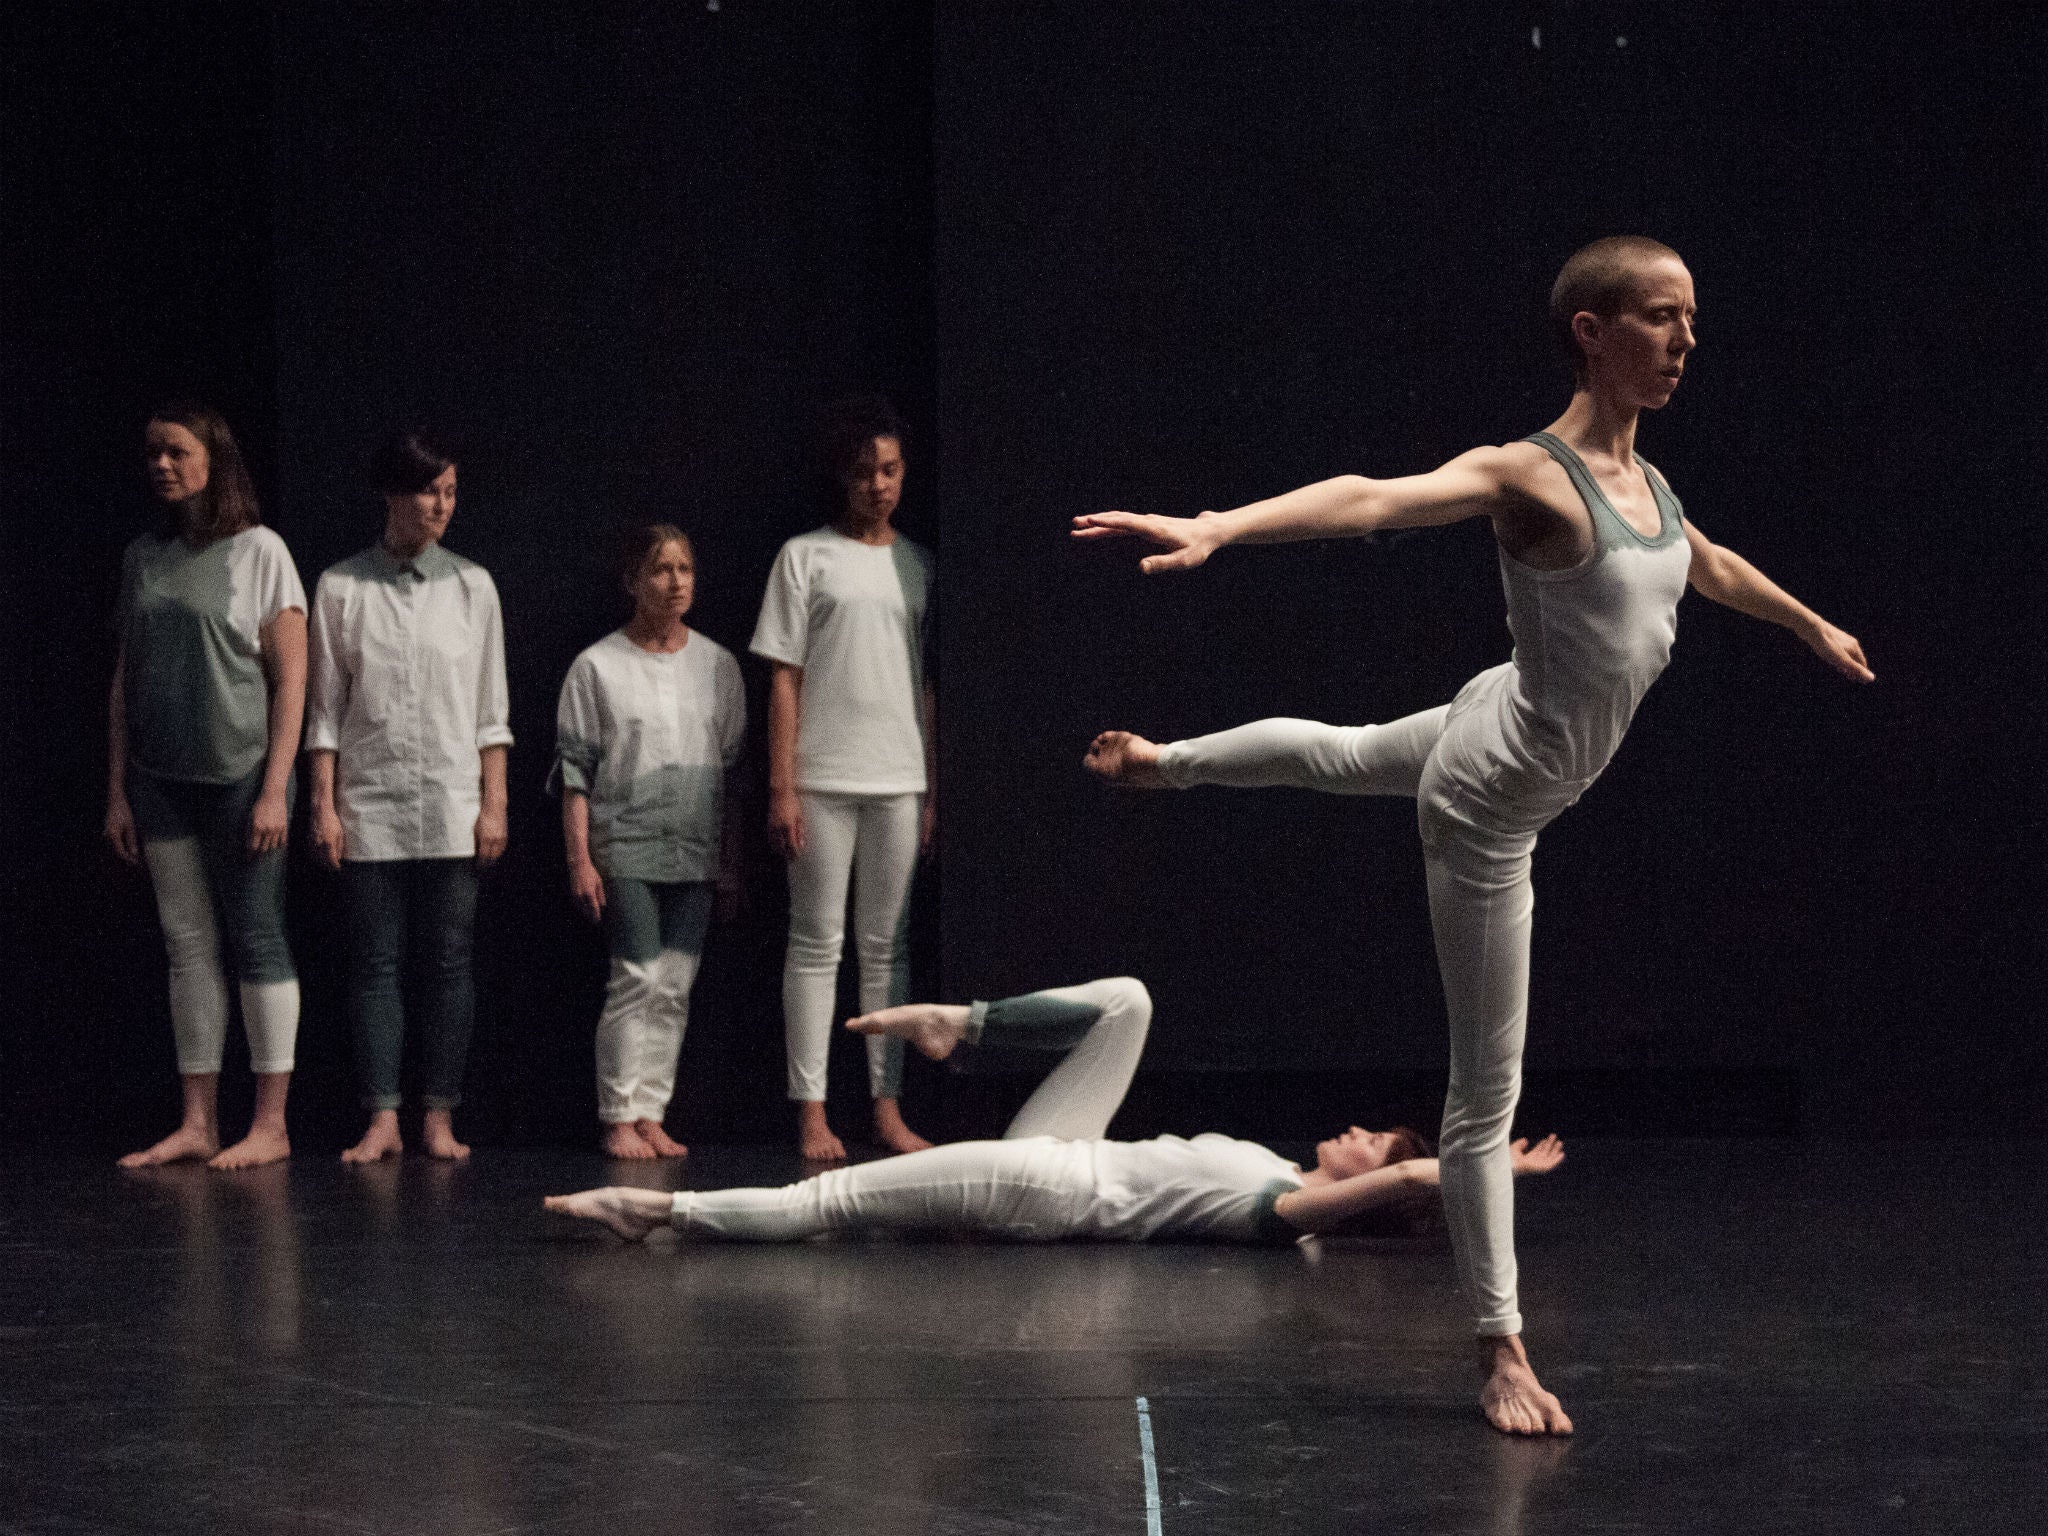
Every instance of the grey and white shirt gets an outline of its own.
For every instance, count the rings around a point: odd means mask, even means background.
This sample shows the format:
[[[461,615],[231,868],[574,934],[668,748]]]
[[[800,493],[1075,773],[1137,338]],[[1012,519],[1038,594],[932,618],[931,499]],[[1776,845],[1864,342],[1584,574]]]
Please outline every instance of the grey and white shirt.
[[[336,751],[336,806],[343,825],[347,859],[366,862],[473,856],[481,795],[481,751],[511,743],[501,610],[495,584],[484,568],[434,544],[403,562],[380,544],[329,568],[318,582],[311,620],[306,750]]]
[[[261,653],[261,634],[282,612],[307,606],[302,584],[282,538],[259,524],[195,549],[178,536],[144,535],[131,543],[124,554],[118,626],[123,656],[123,689],[129,763],[140,771],[175,781],[223,784],[239,781],[260,768],[268,756],[269,690]]]
[[[681,651],[657,654],[639,647],[621,629],[579,654],[564,681],[558,707],[556,760],[550,786],[589,797],[591,859],[605,875],[660,883],[713,880],[718,874],[725,772],[738,760],[746,729],[745,695],[738,664],[731,651],[693,630]]]
[[[901,534],[888,546],[864,544],[827,526],[788,540],[774,564],[750,649],[762,658],[802,668],[797,755],[798,789],[821,793],[891,795],[926,791],[922,706],[931,556]]]

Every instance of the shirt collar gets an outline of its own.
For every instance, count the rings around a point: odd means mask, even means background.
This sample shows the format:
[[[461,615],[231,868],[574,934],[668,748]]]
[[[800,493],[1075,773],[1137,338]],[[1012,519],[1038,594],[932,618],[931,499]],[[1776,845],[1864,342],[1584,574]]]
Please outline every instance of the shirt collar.
[[[391,574],[415,573],[423,579],[430,579],[450,568],[453,559],[438,543],[430,544],[410,559],[402,559],[395,555],[380,540],[375,547],[381,568]]]

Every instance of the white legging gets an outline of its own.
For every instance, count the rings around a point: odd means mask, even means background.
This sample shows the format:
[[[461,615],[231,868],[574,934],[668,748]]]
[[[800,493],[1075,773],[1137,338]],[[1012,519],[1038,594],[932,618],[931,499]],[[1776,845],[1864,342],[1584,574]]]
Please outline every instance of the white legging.
[[[169,961],[169,999],[179,1072],[187,1076],[217,1074],[222,1067],[229,1008],[214,902],[197,838],[145,840],[142,851],[150,874]],[[240,981],[238,990],[253,1071],[260,1074],[284,1073],[293,1070],[299,1006],[299,984],[293,979],[267,982]]]
[[[850,795],[804,792],[801,796],[805,836],[804,849],[789,864],[791,911],[783,980],[789,1099],[801,1101],[824,1101],[849,883],[853,886],[855,935],[861,1009],[872,1011],[907,1001],[908,950],[904,932],[909,892],[918,857],[921,795]],[[902,1041],[871,1036],[867,1043],[872,1096],[895,1097],[901,1080]]]
[[[1383,725],[1335,727],[1307,720],[1271,719],[1167,746],[1161,754],[1161,773],[1171,785],[1290,786],[1335,793],[1416,797],[1431,916],[1449,1024],[1450,1072],[1439,1149],[1443,1200],[1460,1279],[1481,1336],[1520,1333],[1509,1136],[1519,1092],[1526,1019],[1533,892],[1529,872],[1537,831],[1567,803],[1577,784],[1533,804],[1502,804],[1479,797],[1446,772],[1441,747],[1449,731],[1487,729],[1484,718],[1454,719],[1454,706],[1442,706]]]
[[[794,1241],[831,1232],[876,1227],[904,1230],[983,1232],[1023,1239],[1052,1239],[1076,1230],[1095,1201],[1091,1141],[1104,1135],[1128,1088],[1144,1045],[1151,1014],[1150,996],[1137,980],[1123,976],[1050,990],[1031,997],[1073,1002],[1101,1010],[1086,1033],[1027,1100],[999,1141],[962,1142],[836,1169],[785,1187],[679,1192],[673,1197],[671,1221],[679,1230],[734,1240]]]

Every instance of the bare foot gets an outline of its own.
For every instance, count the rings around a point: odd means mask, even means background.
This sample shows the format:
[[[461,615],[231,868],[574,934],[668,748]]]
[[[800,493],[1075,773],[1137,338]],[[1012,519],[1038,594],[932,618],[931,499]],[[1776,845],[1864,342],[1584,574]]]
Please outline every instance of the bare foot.
[[[668,1221],[672,1207],[671,1196],[659,1192],[634,1188],[608,1187],[566,1195],[544,1197],[546,1210],[574,1217],[601,1222],[626,1239],[637,1242]]]
[[[1480,1339],[1481,1368],[1489,1376],[1480,1398],[1483,1413],[1493,1427],[1505,1433],[1520,1435],[1569,1435],[1574,1429],[1558,1398],[1541,1387],[1517,1334]]]
[[[218,1138],[213,1126],[188,1123],[148,1148],[120,1157],[118,1166],[127,1169],[150,1167],[178,1161],[211,1159],[219,1150]]]
[[[1159,767],[1160,748],[1155,744],[1132,733],[1121,731],[1105,731],[1094,738],[1084,758],[1084,768],[1109,782],[1126,788],[1157,789],[1168,787]]]
[[[804,1161],[812,1163],[837,1163],[846,1161],[847,1155],[843,1143],[830,1129],[822,1102],[804,1101],[798,1104],[798,1135],[801,1155]]]
[[[644,1118],[633,1123],[634,1127],[643,1140],[658,1158],[683,1158],[689,1154],[685,1145],[668,1136],[661,1122],[653,1119]]]
[[[374,1111],[368,1128],[357,1144],[343,1151],[341,1158],[345,1163],[354,1164],[372,1163],[401,1154],[403,1145],[396,1110]]]
[[[619,1160],[653,1160],[657,1154],[646,1142],[634,1124],[628,1122],[608,1123],[601,1138],[601,1148],[607,1157]]]
[[[252,1125],[250,1131],[241,1141],[222,1150],[209,1160],[208,1166],[216,1170],[227,1171],[257,1167],[282,1161],[290,1157],[290,1143],[282,1127],[266,1125]]]
[[[470,1156],[470,1148],[456,1138],[452,1128],[452,1110],[445,1108],[428,1107],[423,1116],[422,1139],[426,1152],[432,1157],[452,1161],[464,1161]]]
[[[904,1040],[932,1060],[945,1060],[964,1037],[970,1010],[964,1005],[908,1004],[873,1011],[847,1021],[847,1029],[861,1034],[893,1036]]]
[[[901,1116],[899,1102],[893,1098],[879,1098],[874,1101],[874,1129],[877,1139],[893,1153],[906,1153],[929,1149],[933,1144],[910,1129]]]

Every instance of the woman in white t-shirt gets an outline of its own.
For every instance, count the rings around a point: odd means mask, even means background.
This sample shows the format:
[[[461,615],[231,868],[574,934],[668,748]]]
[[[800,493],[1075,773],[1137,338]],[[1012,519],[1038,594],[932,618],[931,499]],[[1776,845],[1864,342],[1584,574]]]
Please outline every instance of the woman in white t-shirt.
[[[1144,986],[1122,976],[972,1006],[908,1005],[850,1020],[856,1032],[904,1039],[939,1060],[962,1044],[1056,1051],[1063,1057],[997,1141],[961,1142],[829,1171],[784,1187],[674,1192],[611,1188],[548,1198],[549,1210],[599,1221],[634,1240],[667,1223],[683,1233],[730,1240],[795,1241],[834,1232],[876,1229],[973,1233],[1015,1240],[1174,1238],[1287,1244],[1308,1233],[1352,1231],[1376,1217],[1395,1217],[1394,1229],[1433,1208],[1439,1168],[1426,1143],[1412,1130],[1369,1131],[1356,1127],[1318,1144],[1316,1164],[1307,1170],[1259,1144],[1215,1134],[1121,1142],[1104,1137],[1142,1053],[1152,1009]],[[1547,1172],[1563,1160],[1562,1143],[1554,1137],[1512,1144],[1515,1173]]]
[[[279,535],[264,526],[240,452],[224,419],[207,407],[184,402],[159,411],[146,423],[145,456],[151,488],[166,510],[164,529],[138,538],[125,551],[118,618],[119,654],[110,694],[107,837],[120,858],[148,865],[169,959],[171,1015],[183,1096],[182,1123],[171,1135],[121,1160],[129,1168],[197,1158],[228,1170],[278,1161],[290,1155],[284,1112],[294,1060],[300,991],[283,924],[284,863],[306,682],[306,598],[292,559]],[[217,1087],[228,1023],[227,968],[234,973],[257,1086],[248,1136],[222,1150],[218,1132]]]
[[[745,739],[745,697],[733,653],[683,623],[694,599],[695,558],[688,536],[672,525],[655,523],[628,535],[621,577],[636,606],[631,621],[576,657],[560,693],[556,762],[550,783],[560,791],[570,890],[579,910],[605,927],[611,970],[596,1043],[598,1113],[608,1156],[639,1160],[687,1155],[664,1129],[692,989],[717,888],[738,889],[737,847],[727,783]]]
[[[828,415],[824,449],[841,505],[835,522],[787,541],[775,562],[750,649],[773,665],[769,708],[770,836],[789,866],[791,917],[783,980],[789,1097],[798,1104],[798,1140],[805,1159],[832,1163],[847,1155],[825,1115],[826,1072],[848,892],[852,885],[862,1008],[869,1013],[907,999],[906,911],[915,864],[935,828],[933,694],[925,673],[925,637],[932,564],[928,554],[892,527],[905,473],[900,419],[880,398],[839,401]],[[904,1123],[899,1106],[901,1042],[877,1035],[868,1041],[876,1138],[896,1152],[929,1146]]]

